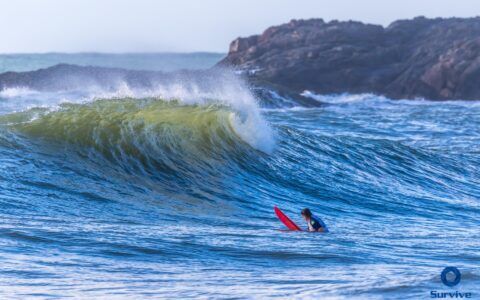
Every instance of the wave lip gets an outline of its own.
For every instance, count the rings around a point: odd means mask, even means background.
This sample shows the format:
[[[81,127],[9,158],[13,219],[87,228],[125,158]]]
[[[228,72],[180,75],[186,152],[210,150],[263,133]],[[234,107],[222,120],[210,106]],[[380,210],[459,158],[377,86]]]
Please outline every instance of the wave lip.
[[[134,99],[163,99],[163,101],[175,101],[182,105],[198,105],[207,107],[214,105],[224,106],[232,112],[230,119],[231,125],[234,129],[236,134],[253,147],[258,150],[268,153],[273,151],[275,144],[272,130],[261,114],[257,100],[246,83],[240,78],[229,71],[220,68],[207,72],[183,72],[167,74],[151,72],[141,73],[118,69],[91,68],[65,65],[61,65],[35,72],[16,74],[15,86],[4,86],[0,93],[0,114],[8,114],[40,107],[52,110],[64,110],[66,103],[86,104],[99,99],[129,99],[130,103]],[[30,77],[34,78],[33,82],[26,80]]]

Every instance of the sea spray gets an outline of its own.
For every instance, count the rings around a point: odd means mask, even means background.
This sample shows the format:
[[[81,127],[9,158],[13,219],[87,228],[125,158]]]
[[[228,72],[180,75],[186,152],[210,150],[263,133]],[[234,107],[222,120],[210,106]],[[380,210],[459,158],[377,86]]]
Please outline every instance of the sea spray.
[[[6,88],[0,92],[0,98],[4,99],[0,105],[0,111],[4,114],[38,108],[46,108],[52,112],[62,108],[62,104],[87,104],[100,99],[112,99],[116,100],[127,99],[131,100],[136,99],[160,99],[164,101],[176,101],[179,105],[202,106],[220,105],[232,111],[228,119],[236,134],[246,142],[256,149],[270,154],[273,150],[275,145],[274,135],[270,126],[263,118],[256,99],[242,79],[228,71],[218,69],[214,75],[210,74],[205,81],[194,78],[183,78],[166,82],[157,82],[149,87],[130,86],[127,82],[120,79],[110,78],[113,84],[104,86],[99,82],[88,79],[83,84],[76,84],[68,90],[50,91],[38,91],[23,87]],[[81,81],[77,77],[75,81]]]

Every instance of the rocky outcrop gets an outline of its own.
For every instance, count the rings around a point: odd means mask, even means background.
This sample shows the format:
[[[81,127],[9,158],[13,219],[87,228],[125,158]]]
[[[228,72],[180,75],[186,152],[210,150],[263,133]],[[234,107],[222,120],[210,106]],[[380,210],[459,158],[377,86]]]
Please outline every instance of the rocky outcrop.
[[[65,64],[59,64],[48,68],[25,72],[8,72],[0,74],[0,90],[13,87],[24,87],[39,91],[61,91],[78,90],[84,88],[101,87],[108,90],[117,88],[119,84],[125,83],[132,87],[149,88],[154,87],[156,82],[169,80],[170,76],[162,72],[129,70],[116,68],[109,68],[90,66],[81,66]]]
[[[391,98],[425,98],[434,100],[451,99],[480,99],[480,18],[463,19],[459,18],[441,19],[430,19],[419,17],[412,20],[397,21],[386,27],[351,21],[345,22],[334,21],[326,22],[320,19],[302,20],[293,20],[287,24],[268,28],[263,34],[244,38],[239,38],[231,43],[228,55],[219,65],[232,65],[240,70],[248,71],[251,80],[281,86],[297,93],[307,90],[322,94],[343,93],[375,93],[385,95]]]

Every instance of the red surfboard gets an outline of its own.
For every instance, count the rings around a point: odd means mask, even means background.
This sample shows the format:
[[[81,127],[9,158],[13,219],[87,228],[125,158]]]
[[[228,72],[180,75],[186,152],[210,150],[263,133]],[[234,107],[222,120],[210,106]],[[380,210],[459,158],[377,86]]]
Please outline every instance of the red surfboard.
[[[299,227],[282,212],[279,208],[275,206],[274,209],[276,215],[283,224],[289,229],[293,231],[301,231],[303,230]]]

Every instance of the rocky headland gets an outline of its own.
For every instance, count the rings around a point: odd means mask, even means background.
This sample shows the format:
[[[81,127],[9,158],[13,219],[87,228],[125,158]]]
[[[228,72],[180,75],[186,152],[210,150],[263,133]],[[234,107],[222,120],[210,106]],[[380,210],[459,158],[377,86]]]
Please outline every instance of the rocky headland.
[[[321,19],[297,20],[278,26],[270,27],[261,34],[235,40],[231,43],[228,55],[219,64],[228,65],[246,73],[254,83],[278,86],[296,93],[306,90],[321,94],[350,93],[374,93],[396,99],[424,98],[434,100],[457,99],[469,100],[480,99],[480,18],[468,18],[430,19],[419,17],[411,20],[399,20],[385,27],[352,21],[343,22],[337,21],[326,22]]]

